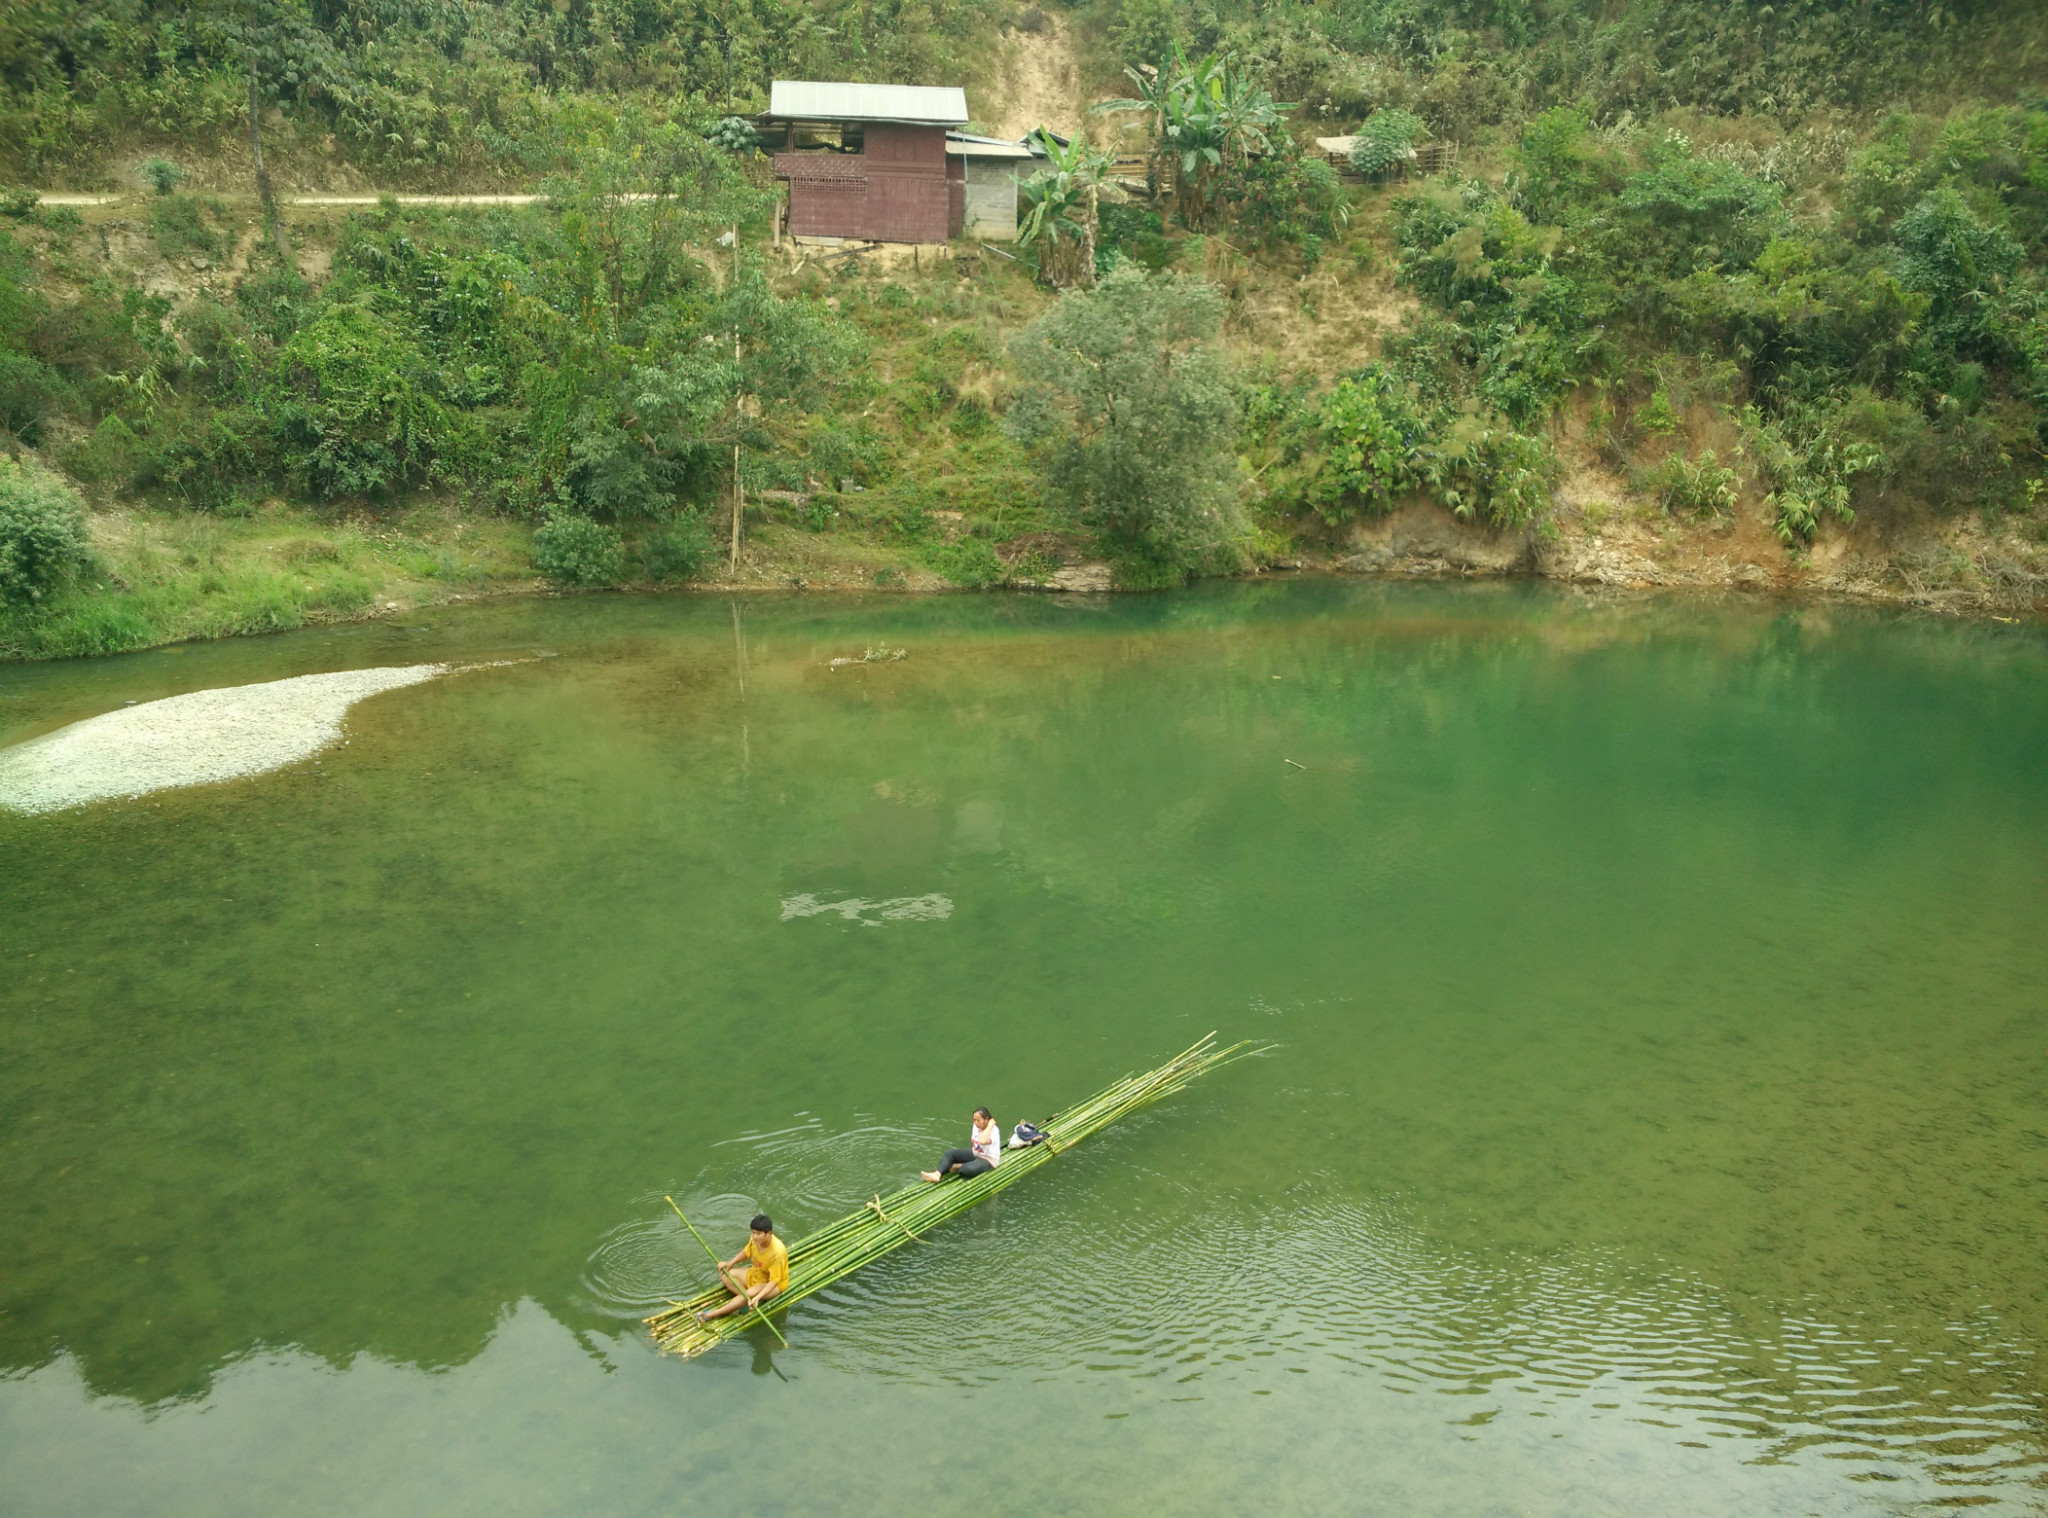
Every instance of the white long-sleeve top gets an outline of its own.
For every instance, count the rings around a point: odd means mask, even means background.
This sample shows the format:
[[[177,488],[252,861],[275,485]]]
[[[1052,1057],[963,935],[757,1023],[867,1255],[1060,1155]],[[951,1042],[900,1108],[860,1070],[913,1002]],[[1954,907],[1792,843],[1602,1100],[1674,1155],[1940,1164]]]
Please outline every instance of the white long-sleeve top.
[[[992,1121],[986,1126],[976,1125],[972,1127],[971,1147],[976,1155],[994,1166],[1000,1163],[1003,1148],[1000,1128]]]

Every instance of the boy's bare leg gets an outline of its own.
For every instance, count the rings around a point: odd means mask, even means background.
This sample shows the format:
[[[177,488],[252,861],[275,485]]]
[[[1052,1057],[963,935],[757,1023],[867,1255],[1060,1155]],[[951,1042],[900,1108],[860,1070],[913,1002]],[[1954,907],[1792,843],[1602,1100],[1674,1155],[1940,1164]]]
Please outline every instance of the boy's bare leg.
[[[779,1293],[774,1283],[763,1283],[750,1288],[736,1287],[728,1279],[727,1286],[736,1292],[731,1300],[717,1308],[703,1311],[699,1315],[701,1321],[708,1321],[759,1306],[763,1302]]]
[[[748,1291],[743,1279],[729,1267],[721,1264],[719,1268],[721,1283],[732,1295],[730,1300],[716,1308],[703,1310],[697,1314],[701,1322],[728,1315],[750,1305]]]

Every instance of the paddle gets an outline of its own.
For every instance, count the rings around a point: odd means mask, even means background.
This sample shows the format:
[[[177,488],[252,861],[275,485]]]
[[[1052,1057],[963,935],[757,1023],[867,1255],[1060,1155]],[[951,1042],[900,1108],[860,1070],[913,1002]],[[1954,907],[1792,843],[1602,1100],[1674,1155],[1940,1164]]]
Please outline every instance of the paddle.
[[[665,1196],[666,1200],[712,1261],[722,1283],[725,1278],[724,1273],[726,1268],[671,1197]],[[761,1303],[753,1303],[752,1310],[787,1349],[787,1340],[769,1319]]]

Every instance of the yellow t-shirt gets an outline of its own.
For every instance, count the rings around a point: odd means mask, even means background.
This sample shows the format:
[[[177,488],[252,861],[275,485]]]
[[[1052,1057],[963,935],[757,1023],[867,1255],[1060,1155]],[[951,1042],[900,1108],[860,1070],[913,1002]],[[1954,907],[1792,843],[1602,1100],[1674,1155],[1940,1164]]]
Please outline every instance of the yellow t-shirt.
[[[765,1248],[758,1246],[750,1239],[745,1251],[749,1263],[746,1280],[749,1286],[772,1283],[780,1290],[786,1290],[788,1283],[788,1251],[778,1236],[771,1235]]]

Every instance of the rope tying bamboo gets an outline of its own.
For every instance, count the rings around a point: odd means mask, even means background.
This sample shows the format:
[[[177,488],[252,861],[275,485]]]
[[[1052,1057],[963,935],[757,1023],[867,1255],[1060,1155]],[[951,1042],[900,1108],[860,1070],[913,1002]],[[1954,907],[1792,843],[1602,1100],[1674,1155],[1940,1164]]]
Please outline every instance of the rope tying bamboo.
[[[922,1243],[928,1242],[913,1232],[906,1226],[883,1210],[878,1192],[865,1206],[871,1210],[880,1218],[902,1229],[914,1241]]]

